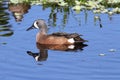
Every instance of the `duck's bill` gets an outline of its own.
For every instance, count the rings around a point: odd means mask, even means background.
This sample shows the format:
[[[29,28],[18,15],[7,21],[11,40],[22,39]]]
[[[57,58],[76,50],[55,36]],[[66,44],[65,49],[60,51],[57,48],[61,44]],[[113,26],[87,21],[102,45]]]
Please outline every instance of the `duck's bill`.
[[[27,31],[31,30],[36,28],[35,27],[33,25],[26,30]]]

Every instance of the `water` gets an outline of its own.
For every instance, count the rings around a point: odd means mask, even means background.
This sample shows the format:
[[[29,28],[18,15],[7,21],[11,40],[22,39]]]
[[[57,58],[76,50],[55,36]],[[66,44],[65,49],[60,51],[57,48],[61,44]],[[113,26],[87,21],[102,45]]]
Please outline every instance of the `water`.
[[[119,80],[120,78],[120,62],[120,48],[119,43],[120,39],[119,34],[120,34],[120,30],[119,25],[120,27],[119,19],[120,21],[120,15],[118,14],[109,17],[107,14],[101,14],[100,16],[101,20],[102,28],[100,28],[99,23],[99,21],[94,22],[94,14],[90,11],[83,11],[79,14],[77,14],[70,9],[70,13],[65,13],[55,10],[50,16],[51,8],[46,8],[44,11],[42,6],[35,6],[37,5],[32,6],[28,9],[28,13],[25,13],[22,18],[21,21],[16,22],[12,12],[7,8],[7,4],[6,2],[0,6],[5,15],[6,12],[8,14],[4,16],[8,18],[6,21],[9,23],[4,24],[0,24],[0,30],[3,32],[1,34],[6,34],[6,31],[3,30],[3,28],[7,28],[8,33],[12,33],[12,34],[5,36],[1,35],[0,38],[0,79],[3,80]],[[37,18],[43,19],[47,22],[49,26],[49,30],[48,33],[56,32],[60,31],[61,32],[69,32],[67,33],[75,32],[83,35],[82,38],[89,41],[85,43],[89,46],[84,47],[82,51],[81,50],[73,51],[48,50],[48,55],[46,59],[47,60],[37,62],[33,57],[27,54],[27,51],[31,51],[35,53],[38,53],[39,51],[36,46],[35,37],[37,30],[26,31],[27,28],[32,25],[33,21],[37,19],[39,19]],[[2,21],[0,22],[4,21],[4,17],[1,17]],[[114,49],[115,51],[111,51],[109,50]],[[5,6],[6,8],[2,7]]]

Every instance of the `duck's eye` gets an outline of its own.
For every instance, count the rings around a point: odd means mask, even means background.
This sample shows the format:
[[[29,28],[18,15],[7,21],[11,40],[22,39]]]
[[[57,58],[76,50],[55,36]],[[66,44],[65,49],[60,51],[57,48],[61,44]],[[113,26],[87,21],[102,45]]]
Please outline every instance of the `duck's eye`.
[[[38,25],[38,22],[35,23]]]

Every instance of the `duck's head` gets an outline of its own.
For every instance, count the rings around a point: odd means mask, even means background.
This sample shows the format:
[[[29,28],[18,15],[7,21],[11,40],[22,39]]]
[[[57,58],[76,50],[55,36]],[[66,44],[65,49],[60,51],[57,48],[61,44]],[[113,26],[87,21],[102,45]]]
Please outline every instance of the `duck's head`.
[[[47,29],[47,26],[44,20],[42,19],[37,19],[39,20],[35,20],[32,26],[27,29],[27,31],[31,30],[32,29]]]

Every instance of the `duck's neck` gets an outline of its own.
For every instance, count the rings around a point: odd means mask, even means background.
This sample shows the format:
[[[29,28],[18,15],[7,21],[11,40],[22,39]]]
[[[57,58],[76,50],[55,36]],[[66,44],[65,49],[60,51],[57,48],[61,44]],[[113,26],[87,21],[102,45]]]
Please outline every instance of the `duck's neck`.
[[[39,30],[41,31],[37,33],[36,38],[36,42],[40,43],[38,42],[41,41],[43,38],[43,41],[45,36],[46,38],[47,34],[47,29],[44,28]]]
[[[47,35],[47,27],[43,27],[45,28],[41,28],[40,33],[40,34],[45,35]]]

